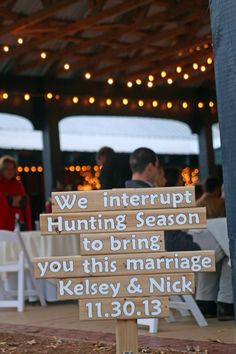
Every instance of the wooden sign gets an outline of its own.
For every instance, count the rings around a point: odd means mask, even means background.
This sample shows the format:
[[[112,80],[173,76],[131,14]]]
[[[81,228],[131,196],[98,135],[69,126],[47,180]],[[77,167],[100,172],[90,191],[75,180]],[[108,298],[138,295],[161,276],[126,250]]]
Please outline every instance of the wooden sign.
[[[45,278],[57,278],[57,297],[62,300],[69,299],[79,299],[79,314],[80,320],[97,320],[116,319],[117,354],[127,351],[138,354],[136,318],[155,318],[166,317],[169,313],[168,296],[193,294],[195,286],[194,272],[208,272],[215,271],[215,256],[213,251],[165,252],[164,239],[164,230],[172,230],[202,228],[206,225],[206,209],[195,207],[195,192],[194,187],[175,187],[168,188],[120,189],[104,191],[77,192],[56,192],[52,194],[52,214],[44,214],[40,216],[40,226],[42,235],[52,235],[66,237],[67,234],[80,234],[80,255],[68,257],[58,257],[36,258],[34,262],[35,277],[40,279]]]
[[[45,235],[52,234],[67,234],[100,232],[141,231],[186,229],[195,228],[203,228],[206,223],[206,212],[204,207],[194,208],[155,210],[146,210],[142,211],[98,212],[70,214],[40,214],[40,221],[41,233]]]
[[[118,233],[94,234],[80,234],[80,254],[83,255],[111,254],[116,254],[123,253],[121,254],[136,252],[134,253],[153,252],[165,251],[164,240],[164,231],[152,231],[150,232],[122,232]]]
[[[89,302],[86,300],[79,300],[79,311],[81,320],[96,320],[119,319],[127,319],[148,318],[159,317],[157,318],[167,317],[169,314],[168,298],[162,297],[160,298],[144,297],[140,298],[131,298],[107,299],[89,300]]]
[[[191,207],[195,207],[195,188],[191,186],[189,187],[179,187],[157,188],[124,189],[106,190],[102,191],[76,192],[52,192],[52,213],[75,213],[89,211],[123,210],[128,209],[130,210],[135,209],[157,209],[168,208]]]
[[[154,274],[142,276],[138,275],[132,276],[121,276],[117,277],[113,276],[94,278],[93,277],[87,278],[76,278],[62,279],[57,281],[57,299],[62,300],[71,299],[96,298],[110,298],[110,301],[115,298],[126,297],[133,297],[173,295],[194,294],[195,290],[195,279],[194,274],[190,273],[182,274],[162,274],[158,275]]]
[[[96,277],[108,275],[109,276],[141,274],[168,273],[204,272],[215,271],[215,260],[214,251],[188,251],[184,252],[162,252],[155,254],[151,253],[145,254],[111,255],[89,256],[54,257],[36,258],[34,260],[35,278],[60,278],[83,277],[87,277],[91,276]]]

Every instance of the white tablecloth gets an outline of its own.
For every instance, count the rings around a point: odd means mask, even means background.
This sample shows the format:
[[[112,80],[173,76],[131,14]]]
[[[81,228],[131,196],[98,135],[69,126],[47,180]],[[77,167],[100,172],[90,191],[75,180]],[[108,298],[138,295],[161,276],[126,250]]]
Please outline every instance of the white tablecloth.
[[[215,219],[208,219],[207,222],[207,226],[208,230],[209,230],[220,245],[224,251],[227,256],[230,257],[229,244],[228,232],[227,227],[227,223],[226,218],[217,218]]]
[[[79,255],[80,251],[79,242],[79,235],[52,236],[41,236],[39,231],[31,231],[27,232],[21,232],[21,234],[31,261],[36,257],[59,256],[66,256]],[[5,242],[1,244],[0,253],[0,260],[1,264],[12,262],[17,260],[20,248],[17,244],[10,242]],[[55,282],[51,281],[45,281],[45,294],[46,300],[51,301],[55,301],[56,299]]]

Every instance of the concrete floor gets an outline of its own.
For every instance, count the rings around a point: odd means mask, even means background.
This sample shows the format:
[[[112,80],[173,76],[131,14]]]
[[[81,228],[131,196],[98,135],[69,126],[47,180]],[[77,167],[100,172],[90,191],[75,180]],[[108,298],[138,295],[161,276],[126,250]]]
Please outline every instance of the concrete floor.
[[[43,327],[68,329],[74,329],[87,331],[111,333],[115,333],[115,321],[79,321],[78,307],[77,303],[52,303],[44,308],[37,304],[31,305],[27,305],[23,313],[19,313],[14,309],[0,309],[0,323],[3,324],[26,325]],[[236,329],[234,321],[221,322],[216,319],[208,319],[208,327],[198,327],[192,317],[179,317],[177,322],[173,323],[169,323],[162,319],[159,322],[159,330],[157,334],[149,334],[152,336],[157,336],[161,338],[172,338],[192,340],[216,342],[221,343],[232,343],[236,344]],[[139,334],[149,335],[148,331],[144,328],[139,328]]]

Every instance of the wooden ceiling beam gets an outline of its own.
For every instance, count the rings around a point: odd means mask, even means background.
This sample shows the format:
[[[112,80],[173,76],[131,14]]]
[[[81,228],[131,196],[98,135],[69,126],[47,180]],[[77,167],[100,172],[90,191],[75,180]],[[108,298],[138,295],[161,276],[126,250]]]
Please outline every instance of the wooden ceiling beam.
[[[30,15],[21,19],[15,23],[15,22],[11,25],[3,27],[0,31],[0,37],[7,34],[14,33],[12,34],[17,34],[24,30],[25,29],[45,20],[56,13],[57,12],[62,10],[63,8],[68,7],[79,1],[80,0],[70,0],[70,2],[67,1],[69,0],[58,0],[58,1],[49,7],[45,8]]]
[[[117,43],[116,48],[112,50],[109,47],[107,50],[103,51],[90,59],[86,57],[83,61],[78,61],[77,65],[73,67],[73,70],[77,70],[85,67],[91,69],[88,67],[99,63],[99,60],[104,60],[104,57],[109,58],[118,54],[119,43]],[[129,51],[142,49],[145,42],[145,48],[149,42],[150,45],[153,41],[157,40],[157,33],[151,34],[147,32],[141,35],[147,38],[141,38],[141,40],[137,41],[132,44],[127,44],[127,50]],[[182,27],[178,27],[180,28],[176,29],[160,32],[160,34],[163,38],[158,39],[163,40],[170,39],[176,36],[177,34],[182,32],[185,33],[185,29]],[[167,14],[164,11],[159,17],[166,19]],[[125,60],[120,58],[120,63],[125,65]],[[158,17],[155,16],[156,17],[151,19],[158,22]],[[198,18],[199,13],[194,15],[194,19]],[[193,20],[193,15],[190,16],[189,22]],[[131,25],[128,33],[133,32]],[[135,33],[138,29],[134,27]],[[118,67],[114,67],[115,71]],[[83,48],[83,44],[80,48]],[[152,23],[150,20],[150,24]],[[99,41],[96,42],[99,43]],[[187,23],[187,18],[186,21]]]

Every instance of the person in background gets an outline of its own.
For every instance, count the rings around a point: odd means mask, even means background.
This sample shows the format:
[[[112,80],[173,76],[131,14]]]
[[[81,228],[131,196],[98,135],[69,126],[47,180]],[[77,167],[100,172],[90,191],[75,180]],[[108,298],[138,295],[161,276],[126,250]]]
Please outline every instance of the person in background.
[[[181,172],[178,168],[174,167],[166,167],[168,168],[164,168],[164,174],[166,182],[166,187],[179,186],[183,186],[184,184],[182,177]]]
[[[24,187],[22,183],[16,179],[17,173],[17,167],[16,160],[10,156],[4,155],[0,160],[0,229],[8,230],[13,231],[15,227],[16,217],[18,214],[18,221],[20,224],[22,230],[32,230],[32,226],[30,205],[28,196],[26,194]]]
[[[197,273],[197,282],[196,295],[197,303],[203,314],[208,317],[218,317],[219,320],[225,321],[234,319],[233,297],[231,275],[231,270],[228,264],[228,259],[224,252],[211,233],[207,230],[203,229],[196,234],[191,235],[189,232],[178,230],[171,230],[165,231],[165,245],[166,251],[183,251],[214,250],[216,254],[216,272],[208,273]],[[139,148],[130,155],[130,164],[132,172],[132,179],[126,182],[126,188],[150,188],[154,186],[158,178],[158,158],[152,150],[145,148]],[[179,182],[180,178],[178,173],[174,173],[172,177],[170,173],[166,179],[166,185],[171,186],[176,186]]]
[[[133,152],[130,156],[130,165],[132,173],[132,180],[128,180],[125,184],[126,188],[148,188],[156,186],[156,182],[158,179],[158,174],[161,169],[159,165],[158,159],[155,153],[150,149],[142,147]],[[183,231],[177,230],[169,230],[165,232],[165,245],[167,251],[179,251],[200,250],[200,248],[197,244],[193,242],[192,236]],[[162,180],[163,182],[167,182],[163,173]],[[164,187],[163,183],[161,187]]]
[[[180,232],[179,236],[187,237],[187,235],[192,238],[193,242],[202,250],[211,250],[215,251],[216,257],[216,271],[209,273],[197,273],[196,276],[197,281],[196,288],[196,300],[199,307],[203,314],[207,317],[218,317],[219,320],[225,321],[234,319],[233,296],[231,277],[231,270],[228,264],[229,259],[228,258],[214,237],[208,229],[198,229],[193,232],[189,229],[188,233],[181,231]],[[180,171],[176,169],[166,169],[167,172],[165,176],[167,181],[166,186],[178,186],[180,181]],[[166,242],[166,249],[169,250],[177,251],[178,245],[176,241],[170,238],[171,232],[168,231],[165,242]],[[173,234],[175,235],[176,231],[174,231]]]
[[[194,187],[195,187],[195,199],[196,201],[201,198],[204,192],[204,190],[202,184],[197,183]]]
[[[207,218],[212,218],[225,217],[226,215],[225,206],[225,202],[223,198],[221,196],[221,186],[220,182],[217,178],[213,177],[208,177],[210,178],[207,178],[204,184],[204,189],[205,191],[201,197],[197,200],[196,205],[196,206],[201,207],[206,207]]]
[[[158,187],[165,187],[166,185],[166,181],[164,169],[162,165],[158,164],[157,168],[158,170],[157,178],[156,181],[155,186]]]
[[[112,148],[104,146],[97,152],[96,157],[96,161],[99,166],[101,166],[101,169],[99,178],[101,186],[101,189],[124,188],[125,184],[125,181],[130,174],[129,166],[125,166],[124,162],[118,159],[116,154]]]

